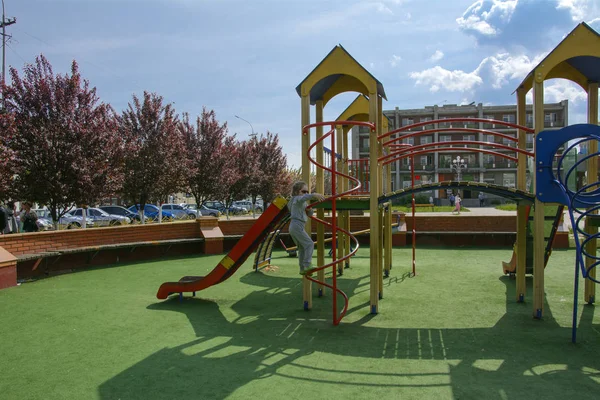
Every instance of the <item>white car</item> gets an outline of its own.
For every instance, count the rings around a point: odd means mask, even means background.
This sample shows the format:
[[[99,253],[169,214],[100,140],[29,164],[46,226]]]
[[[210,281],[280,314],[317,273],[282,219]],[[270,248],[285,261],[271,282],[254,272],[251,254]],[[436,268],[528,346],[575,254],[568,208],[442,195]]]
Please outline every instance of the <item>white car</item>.
[[[234,201],[232,205],[243,208],[248,212],[252,212],[252,202],[248,200],[244,200],[240,201]],[[263,205],[262,201],[257,200],[255,204],[255,212],[260,213],[262,212],[264,208]]]
[[[86,225],[92,220],[95,226],[112,226],[125,225],[130,223],[131,219],[127,217],[113,214],[109,214],[103,210],[96,208],[86,208]],[[81,208],[77,208],[71,212],[71,215],[81,218],[83,213]]]

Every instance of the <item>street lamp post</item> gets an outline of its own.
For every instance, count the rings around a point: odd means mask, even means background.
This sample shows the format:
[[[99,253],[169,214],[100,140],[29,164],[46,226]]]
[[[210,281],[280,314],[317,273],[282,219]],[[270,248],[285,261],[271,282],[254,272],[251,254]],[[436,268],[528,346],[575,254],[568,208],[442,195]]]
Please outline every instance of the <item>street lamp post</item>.
[[[457,156],[456,159],[452,160],[450,167],[457,175],[457,181],[461,181],[462,173],[463,170],[467,169],[467,164],[466,164],[464,159],[463,159],[459,156]]]
[[[457,175],[457,181],[460,182],[461,180],[462,175],[462,171],[467,169],[467,165],[464,159],[457,155],[456,159],[452,160],[450,167]]]
[[[250,125],[252,133],[250,136],[252,137],[256,137],[256,133],[254,132],[252,124],[250,122],[243,118],[238,116],[239,115],[233,115],[237,118],[243,121],[244,121]]]

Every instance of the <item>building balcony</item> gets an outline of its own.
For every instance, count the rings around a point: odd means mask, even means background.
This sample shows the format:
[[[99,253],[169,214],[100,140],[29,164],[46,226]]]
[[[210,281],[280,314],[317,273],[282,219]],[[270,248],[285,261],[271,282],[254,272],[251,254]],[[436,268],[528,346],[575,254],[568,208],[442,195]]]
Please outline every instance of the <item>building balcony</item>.
[[[509,169],[516,168],[516,162],[510,161],[496,161],[492,163],[484,163],[484,167],[487,169]],[[490,166],[487,165],[490,164]]]
[[[558,120],[554,121],[546,121],[544,122],[544,126],[545,128],[554,127],[564,127],[564,120]]]

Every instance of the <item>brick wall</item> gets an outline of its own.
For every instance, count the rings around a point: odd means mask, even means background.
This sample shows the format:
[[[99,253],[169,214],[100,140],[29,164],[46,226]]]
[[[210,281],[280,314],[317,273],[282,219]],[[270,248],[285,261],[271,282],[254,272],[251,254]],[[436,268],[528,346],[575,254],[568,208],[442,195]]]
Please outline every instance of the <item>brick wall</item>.
[[[113,227],[86,229],[80,229],[40,232],[33,234],[0,235],[0,246],[14,255],[18,255],[82,247],[121,243],[129,243],[162,240],[192,238],[201,237],[199,224],[196,220],[172,223],[139,225],[130,225]]]
[[[450,232],[516,232],[516,216],[470,216],[461,214],[460,216],[416,216],[416,231],[422,231],[437,232],[441,231]],[[407,231],[412,231],[413,227],[413,217],[406,215]]]

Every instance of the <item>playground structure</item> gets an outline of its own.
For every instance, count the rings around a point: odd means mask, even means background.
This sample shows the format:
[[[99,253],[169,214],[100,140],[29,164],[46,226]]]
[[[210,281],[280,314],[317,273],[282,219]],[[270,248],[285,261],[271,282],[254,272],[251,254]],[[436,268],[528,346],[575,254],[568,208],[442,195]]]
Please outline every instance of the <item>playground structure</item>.
[[[546,144],[535,139],[535,152],[526,151],[526,134],[534,134],[537,139],[544,128],[544,80],[562,77],[578,84],[588,93],[588,123],[596,126],[598,122],[598,84],[600,77],[600,36],[585,23],[581,23],[541,62],[528,75],[516,90],[517,104],[517,124],[498,121],[491,122],[516,129],[518,133],[515,137],[481,129],[482,123],[491,121],[472,118],[464,119],[460,118],[421,122],[390,131],[384,128],[382,101],[386,96],[382,84],[367,71],[342,46],[336,46],[299,85],[296,89],[301,98],[302,150],[303,179],[309,182],[312,164],[316,166],[316,192],[324,193],[324,171],[330,171],[332,194],[327,201],[332,213],[332,223],[324,223],[321,209],[317,214],[317,251],[318,277],[304,277],[304,306],[309,310],[312,306],[312,282],[319,284],[319,295],[323,294],[324,270],[330,267],[334,268],[352,256],[342,247],[338,258],[333,241],[333,262],[324,264],[324,226],[330,226],[339,243],[344,243],[343,234],[353,239],[343,213],[337,213],[337,201],[351,202],[353,195],[369,195],[370,231],[370,310],[374,314],[379,312],[379,300],[383,298],[382,271],[391,268],[391,253],[386,250],[390,240],[387,207],[394,198],[435,187],[476,187],[478,191],[499,193],[517,202],[516,281],[516,301],[525,302],[527,245],[526,230],[530,207],[533,206],[533,317],[542,319],[544,299],[544,269],[551,247],[544,246],[544,211],[545,203],[555,207],[560,203],[567,206],[571,215],[573,204],[566,201],[544,200],[537,188],[549,182],[541,182],[537,167],[533,193],[526,192],[527,157],[533,158]],[[517,188],[503,188],[476,182],[440,182],[423,187],[414,187],[394,192],[390,191],[390,164],[399,159],[440,150],[456,152],[465,150],[450,146],[484,145],[516,153],[516,157],[488,149],[471,148],[467,151],[487,153],[517,162]],[[598,208],[591,207],[581,218],[585,221],[585,257],[579,259],[578,264],[585,263],[585,300],[591,304],[595,299],[596,226],[592,223]],[[468,132],[498,136],[517,145],[513,146],[475,141],[459,141],[432,143],[415,146],[399,146],[401,140],[414,136],[441,131]],[[369,126],[369,160],[349,160],[347,133],[353,125]],[[332,98],[341,93],[350,91],[359,92],[359,96],[337,120],[332,122],[323,122],[323,109]],[[559,157],[559,168],[565,154],[560,152],[570,135],[563,130],[545,133],[557,137],[561,145],[553,149],[549,168],[553,171],[556,167],[555,158]],[[526,127],[526,94],[533,89],[533,130]],[[330,137],[332,151],[339,154],[339,158],[332,154],[330,167],[323,167],[323,140]],[[480,123],[480,128],[438,128],[439,122]],[[589,181],[598,175],[597,157],[585,157]],[[399,135],[404,131],[423,125],[433,125],[434,129]],[[597,142],[591,139],[587,143],[589,154],[597,153]],[[343,308],[338,318],[334,300],[334,323],[338,323],[348,306]],[[315,105],[316,123],[310,123],[310,105]],[[331,286],[334,291],[339,292],[334,272]],[[311,158],[312,148],[316,149],[316,161]],[[315,140],[311,140],[311,129],[316,129]],[[348,172],[361,171],[361,175],[350,176]],[[587,184],[586,189],[600,191],[597,186],[591,187]],[[331,128],[327,133],[322,132],[325,125]],[[348,187],[350,181],[357,182],[353,188]],[[344,227],[338,228],[336,216]],[[361,168],[350,168],[358,164]],[[362,125],[365,120],[370,125]]]
[[[598,171],[598,83],[600,79],[600,35],[582,22],[543,60],[531,71],[517,89],[517,123],[474,118],[458,118],[420,122],[390,131],[382,111],[382,102],[386,97],[383,85],[366,70],[340,45],[336,46],[296,88],[301,100],[302,175],[304,181],[309,182],[313,164],[316,169],[316,192],[325,193],[325,173],[329,174],[331,193],[325,201],[309,205],[318,211],[311,219],[317,223],[317,259],[316,276],[303,276],[303,303],[306,310],[312,309],[312,282],[318,284],[318,295],[323,296],[327,287],[333,291],[333,322],[338,325],[348,309],[348,297],[337,285],[337,276],[358,249],[358,241],[351,232],[349,210],[362,209],[370,212],[370,313],[379,313],[379,302],[383,297],[383,279],[392,268],[391,236],[392,226],[391,203],[395,198],[434,188],[464,188],[502,195],[517,203],[517,235],[514,268],[516,272],[516,302],[524,302],[526,293],[527,223],[533,205],[533,316],[538,319],[543,317],[544,291],[544,269],[549,251],[544,245],[544,206],[567,206],[577,234],[585,236],[583,241],[576,236],[577,266],[585,279],[585,301],[594,304],[596,275],[597,215],[600,208],[600,185],[597,181]],[[447,181],[414,186],[391,192],[391,163],[402,158],[413,159],[415,155],[443,150],[447,152],[464,152],[467,145],[468,151],[491,154],[517,162],[517,188],[509,188],[472,181]],[[162,284],[157,295],[161,299],[172,293],[194,292],[225,280],[239,267],[254,249],[259,248],[257,259],[266,259],[270,254],[275,238],[286,222],[285,199],[278,199],[264,214],[208,277],[184,277],[180,281]],[[588,93],[588,124],[544,132],[544,80],[563,77],[578,84]],[[404,139],[434,132],[478,133],[499,137],[514,145],[466,140],[439,142],[410,146],[400,143]],[[353,125],[369,129],[369,159],[349,160],[348,134]],[[346,92],[359,92],[358,96],[334,122],[323,121],[323,109],[334,96]],[[578,137],[584,137],[580,142],[587,145],[589,155],[580,160],[565,173],[561,171],[565,159],[564,144]],[[586,165],[589,183],[579,190],[568,187],[569,177],[583,161]],[[532,194],[526,190],[527,158],[535,158],[535,178]],[[483,123],[491,123],[517,129],[517,137],[483,129]],[[533,89],[533,129],[526,127],[526,94]],[[325,227],[331,228],[332,262],[325,263]],[[479,128],[456,127],[438,128],[441,122],[479,124]],[[535,152],[526,151],[526,134],[535,134]],[[406,130],[431,124],[435,128],[399,135]],[[310,122],[310,105],[315,105],[316,122]],[[344,298],[344,305],[338,313],[337,300],[338,294]],[[325,271],[332,268],[331,283],[326,282]],[[331,210],[331,220],[326,222],[324,215],[325,209]],[[414,249],[412,270],[415,274]],[[584,221],[585,226],[580,229],[579,221]],[[496,150],[510,151],[514,156]],[[311,220],[306,230],[311,233]],[[575,220],[575,212],[582,215]]]

